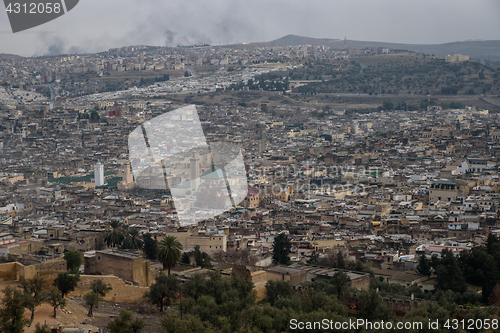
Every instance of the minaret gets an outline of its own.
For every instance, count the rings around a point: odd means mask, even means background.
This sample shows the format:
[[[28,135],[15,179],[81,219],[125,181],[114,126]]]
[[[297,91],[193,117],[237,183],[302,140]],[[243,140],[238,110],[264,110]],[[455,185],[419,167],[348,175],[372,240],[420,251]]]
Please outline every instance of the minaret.
[[[104,181],[104,169],[103,165],[99,162],[94,166],[94,175],[95,187],[103,186],[105,184]]]
[[[190,160],[191,181],[191,188],[193,191],[197,191],[200,183],[200,164],[199,159],[196,152],[194,152],[192,157]]]

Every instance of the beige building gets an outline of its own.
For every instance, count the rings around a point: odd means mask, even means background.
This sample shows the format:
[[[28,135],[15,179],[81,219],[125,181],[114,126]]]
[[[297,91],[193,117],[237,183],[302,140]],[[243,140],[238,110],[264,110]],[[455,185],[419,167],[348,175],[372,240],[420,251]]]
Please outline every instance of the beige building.
[[[85,254],[85,259],[84,264],[85,270],[85,274],[98,275],[114,275],[137,286],[144,287],[149,287],[152,281],[150,270],[150,261],[143,258],[142,255],[132,252],[114,250],[111,249]]]
[[[449,202],[454,200],[459,194],[460,187],[458,182],[450,180],[443,179],[441,180],[437,180],[432,183],[429,190],[429,202],[434,203],[439,202],[437,201],[444,202]]]
[[[215,235],[203,236],[198,235],[196,236],[193,235],[187,238],[187,248],[194,248],[197,244],[200,248],[200,251],[209,254],[207,255],[212,255],[216,252],[221,251],[227,252],[227,236],[224,234],[213,234]]]
[[[70,239],[75,241],[67,245],[66,249],[72,251],[80,252],[84,252],[96,250],[100,250],[106,248],[104,241],[104,237],[105,233],[98,231],[83,231],[70,235]]]
[[[469,56],[467,55],[457,54],[453,54],[451,55],[447,55],[445,59],[447,63],[453,63],[460,62],[469,61]]]

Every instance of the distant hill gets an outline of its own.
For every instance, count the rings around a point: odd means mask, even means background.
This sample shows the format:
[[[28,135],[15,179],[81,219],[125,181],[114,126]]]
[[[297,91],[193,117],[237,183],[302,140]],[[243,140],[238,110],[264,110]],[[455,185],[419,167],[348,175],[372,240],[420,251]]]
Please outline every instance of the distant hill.
[[[288,35],[268,43],[272,45],[282,45],[284,39],[286,45],[324,45],[336,49],[343,49],[347,46],[349,48],[383,47],[394,49],[399,49],[444,57],[449,54],[461,54],[468,55],[472,58],[477,59],[483,59],[495,61],[500,61],[500,40],[478,41],[470,41],[456,42],[441,44],[409,44],[382,42],[348,40],[345,42],[339,39],[317,38],[306,37],[294,35]]]
[[[23,57],[18,55],[8,54],[0,53],[0,61],[5,60],[10,60],[14,59],[15,60],[23,58]]]

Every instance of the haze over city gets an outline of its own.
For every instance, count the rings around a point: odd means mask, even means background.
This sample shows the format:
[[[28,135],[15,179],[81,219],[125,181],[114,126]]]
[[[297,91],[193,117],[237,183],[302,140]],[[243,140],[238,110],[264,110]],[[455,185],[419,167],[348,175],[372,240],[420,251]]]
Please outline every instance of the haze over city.
[[[212,45],[270,41],[289,34],[321,38],[331,38],[416,44],[431,44],[480,39],[485,40],[498,40],[500,28],[500,2],[493,0],[475,1],[457,0],[434,1],[430,0],[416,1],[382,0],[338,1],[318,0],[310,2],[296,0],[286,1],[262,1],[243,2],[226,0],[208,1],[161,1],[157,0],[142,2],[127,0],[122,1],[112,0],[108,1],[82,0],[74,10],[55,20],[23,32],[12,34],[6,13],[0,14],[0,52],[26,56],[105,51],[110,48],[135,45],[175,46],[179,44],[207,43]]]

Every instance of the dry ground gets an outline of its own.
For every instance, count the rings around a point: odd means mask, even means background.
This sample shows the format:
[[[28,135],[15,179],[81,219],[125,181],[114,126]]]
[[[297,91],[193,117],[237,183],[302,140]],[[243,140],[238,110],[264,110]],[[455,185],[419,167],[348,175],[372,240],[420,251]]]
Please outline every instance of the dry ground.
[[[108,302],[100,302],[98,308],[93,309],[94,317],[90,318],[87,316],[88,308],[85,303],[85,300],[79,297],[68,297],[66,306],[63,310],[57,309],[57,318],[53,319],[53,308],[47,304],[43,304],[35,309],[34,323],[25,329],[25,333],[31,333],[35,332],[35,323],[46,323],[50,326],[55,326],[60,323],[65,327],[76,327],[89,328],[97,331],[98,328],[105,328],[109,322],[118,315],[120,309],[123,307],[132,310],[135,316],[143,319],[146,325],[142,333],[156,333],[161,332],[160,317],[157,308],[145,303],[123,304],[119,304]],[[2,290],[7,286],[17,286],[20,284],[14,280],[10,282],[0,282],[0,299],[3,295]],[[30,318],[32,312],[25,310],[25,317]],[[172,308],[171,311],[176,311]]]

